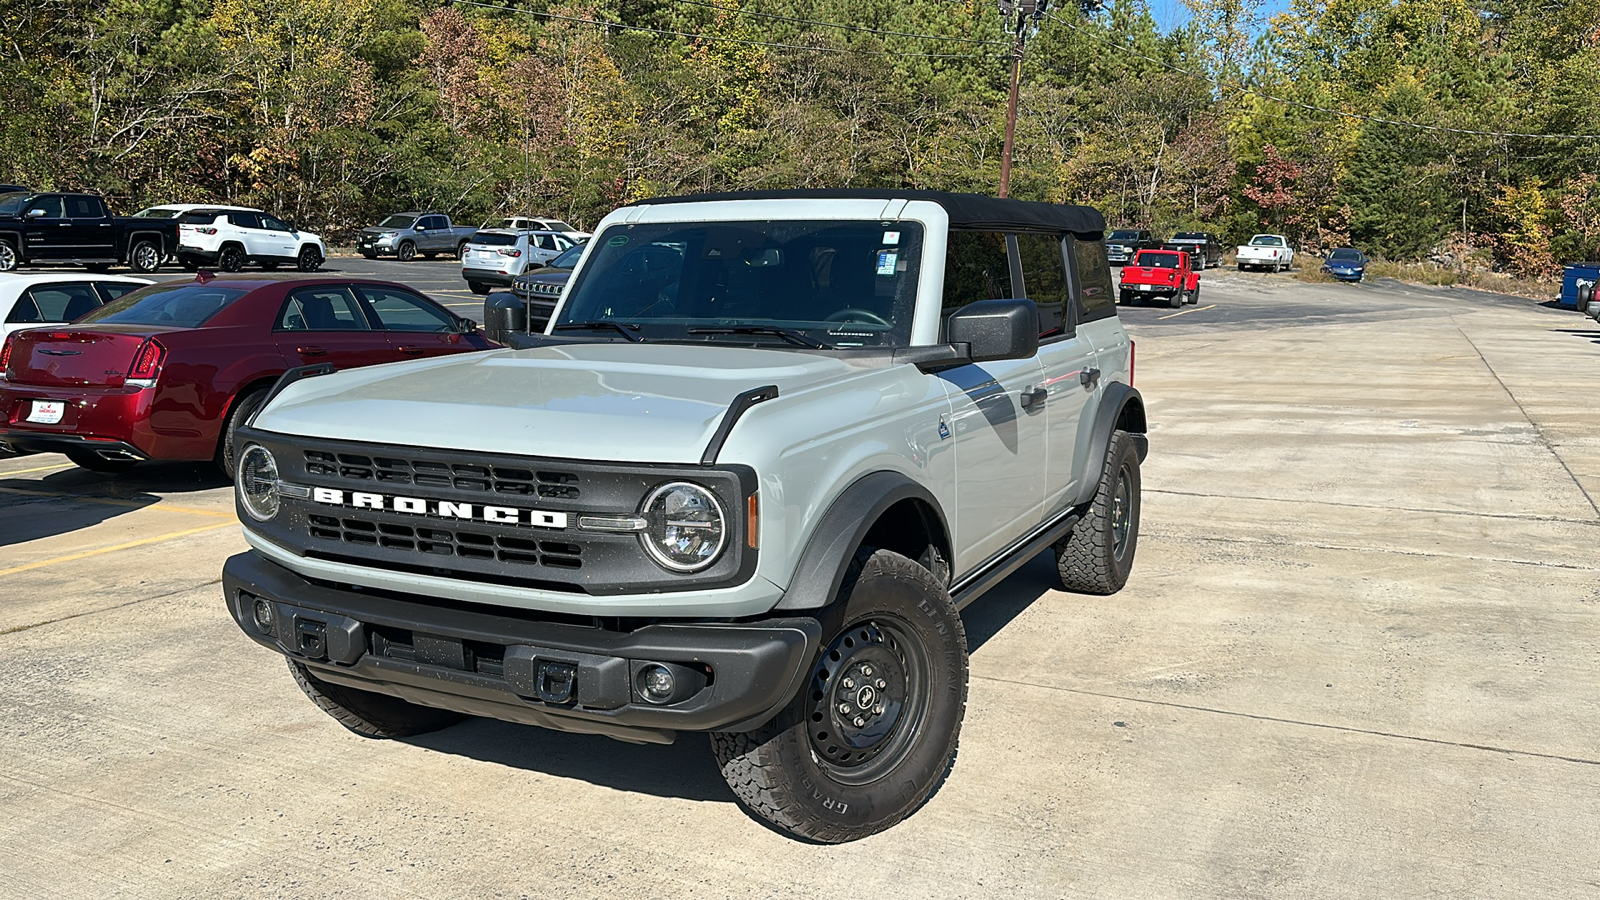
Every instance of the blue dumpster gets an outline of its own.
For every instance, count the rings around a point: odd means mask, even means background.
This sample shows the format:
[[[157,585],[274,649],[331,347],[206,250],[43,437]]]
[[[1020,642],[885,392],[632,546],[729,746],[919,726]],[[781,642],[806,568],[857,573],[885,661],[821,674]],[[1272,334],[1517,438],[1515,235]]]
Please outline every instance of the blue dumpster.
[[[1600,262],[1579,262],[1565,264],[1563,286],[1559,301],[1560,306],[1578,310],[1578,292],[1581,284],[1593,284],[1600,283]]]

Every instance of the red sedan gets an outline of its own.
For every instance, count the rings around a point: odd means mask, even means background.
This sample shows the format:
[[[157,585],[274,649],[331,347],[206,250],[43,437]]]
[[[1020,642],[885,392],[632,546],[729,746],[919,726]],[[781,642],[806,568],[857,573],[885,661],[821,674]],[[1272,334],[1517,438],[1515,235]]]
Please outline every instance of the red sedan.
[[[496,346],[479,333],[476,325],[410,289],[393,283],[334,277],[218,277],[203,273],[193,281],[156,284],[127,294],[68,325],[23,330],[7,337],[0,353],[0,444],[17,451],[62,452],[78,465],[99,471],[121,471],[144,459],[215,460],[231,478],[233,470],[232,432],[257,408],[276,379],[289,368],[327,362],[340,369],[429,356],[484,350]]]

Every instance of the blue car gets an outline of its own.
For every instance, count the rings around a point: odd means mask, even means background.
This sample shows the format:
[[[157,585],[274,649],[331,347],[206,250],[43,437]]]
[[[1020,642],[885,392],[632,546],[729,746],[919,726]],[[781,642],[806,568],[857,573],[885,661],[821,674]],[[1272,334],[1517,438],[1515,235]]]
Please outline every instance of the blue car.
[[[1360,251],[1350,248],[1340,248],[1333,251],[1327,258],[1322,267],[1322,271],[1340,281],[1349,282],[1360,282],[1364,280],[1367,259]]]

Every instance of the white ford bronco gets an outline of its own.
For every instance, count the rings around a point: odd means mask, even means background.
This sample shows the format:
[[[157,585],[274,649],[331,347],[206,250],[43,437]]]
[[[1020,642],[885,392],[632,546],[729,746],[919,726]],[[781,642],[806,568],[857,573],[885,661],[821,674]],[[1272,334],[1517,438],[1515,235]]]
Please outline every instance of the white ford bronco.
[[[750,813],[795,836],[828,843],[857,839],[892,826],[925,802],[953,765],[967,694],[968,653],[960,611],[1038,553],[1051,549],[1066,589],[1107,595],[1125,585],[1136,551],[1146,419],[1102,241],[1103,219],[1094,209],[922,191],[830,190],[707,195],[646,201],[617,210],[601,223],[547,329],[509,349],[336,372],[313,368],[290,371],[239,436],[237,507],[251,550],[226,561],[225,602],[245,634],[284,656],[304,693],[349,729],[375,738],[414,735],[476,715],[640,742],[671,742],[679,732],[706,732],[730,788]]]

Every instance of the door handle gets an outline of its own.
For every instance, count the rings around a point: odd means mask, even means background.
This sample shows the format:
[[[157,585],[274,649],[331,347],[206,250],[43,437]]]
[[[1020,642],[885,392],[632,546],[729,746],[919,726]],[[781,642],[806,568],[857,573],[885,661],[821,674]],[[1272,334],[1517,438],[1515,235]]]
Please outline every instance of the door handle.
[[[1084,370],[1080,374],[1080,383],[1086,387],[1093,387],[1102,374],[1100,368],[1091,367]]]
[[[1046,388],[1029,386],[1019,394],[1020,404],[1023,409],[1030,409],[1039,404],[1043,403],[1048,397],[1048,392]]]
[[[297,352],[304,356],[311,357],[327,355],[327,350],[324,348],[307,346],[309,347],[301,347],[297,348]]]
[[[411,355],[419,355],[424,353],[424,348],[417,346],[401,346],[397,348],[400,353]]]

